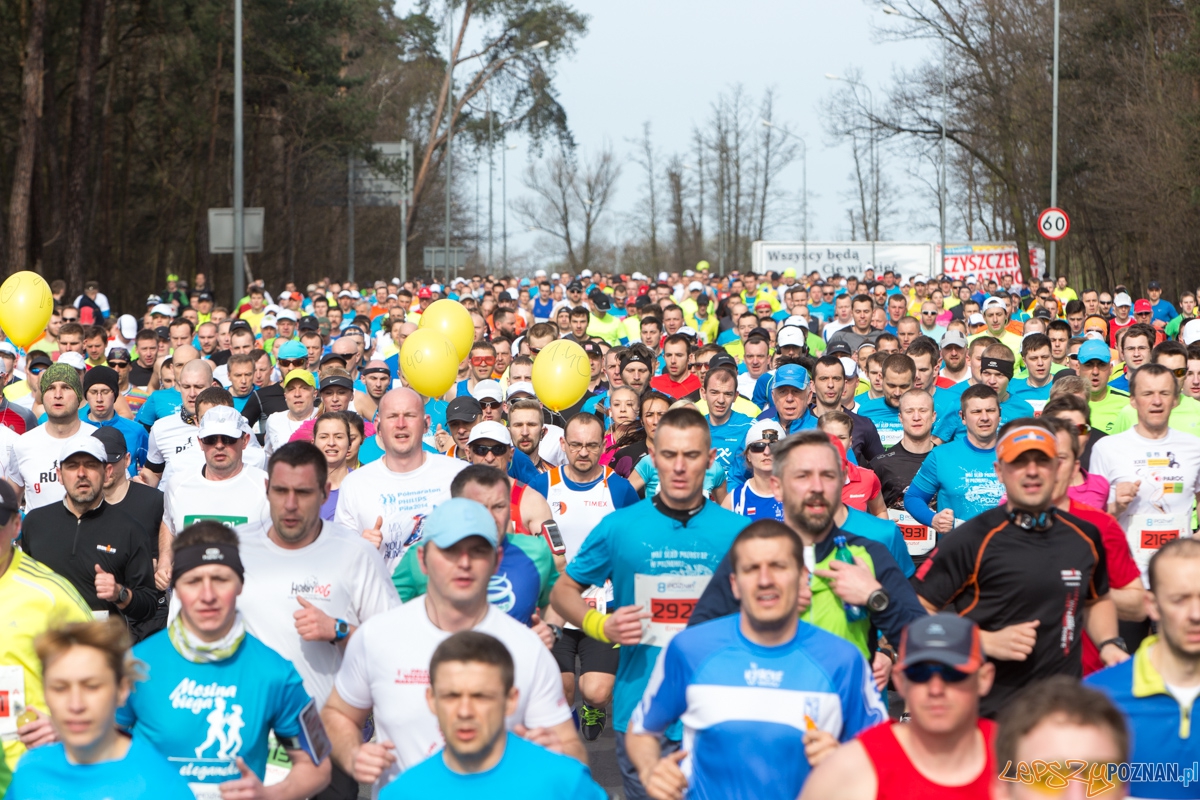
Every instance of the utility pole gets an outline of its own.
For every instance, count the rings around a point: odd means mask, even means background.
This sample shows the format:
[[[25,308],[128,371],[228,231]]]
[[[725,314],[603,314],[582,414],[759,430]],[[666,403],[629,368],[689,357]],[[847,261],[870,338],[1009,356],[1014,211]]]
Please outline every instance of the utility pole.
[[[347,217],[348,225],[347,274],[347,281],[354,282],[355,278],[355,175],[354,155],[352,152],[348,157]]]
[[[241,298],[245,295],[244,274],[245,241],[244,228],[244,174],[243,151],[243,85],[242,22],[242,0],[234,0],[234,117],[233,146],[234,150],[233,199],[234,248],[233,265],[233,306],[235,313]]]
[[[939,176],[939,200],[940,222],[941,263],[938,268],[938,274],[945,274],[946,224],[946,168],[947,142],[946,133],[947,111],[947,41],[943,36],[942,43],[942,102],[941,125],[941,152]]]
[[[489,167],[488,174],[489,180],[488,203],[488,256],[487,263],[488,271],[492,271],[493,263],[493,212],[494,206],[493,195],[494,179],[493,175],[494,169],[494,141],[493,118],[490,97],[490,92],[486,92],[489,141],[488,145]]]
[[[445,283],[449,285],[450,277],[451,198],[452,192],[452,149],[453,127],[453,80],[454,60],[453,37],[453,0],[447,0],[446,13],[446,21],[448,52],[447,77],[447,128],[445,190],[445,228],[444,235]]]
[[[1050,206],[1057,208],[1057,186],[1058,168],[1057,163],[1058,133],[1059,85],[1059,53],[1060,31],[1060,0],[1054,0],[1053,13],[1053,69],[1052,92],[1052,161]],[[1052,281],[1057,278],[1056,265],[1056,242],[1052,240],[1049,244],[1049,277]]]

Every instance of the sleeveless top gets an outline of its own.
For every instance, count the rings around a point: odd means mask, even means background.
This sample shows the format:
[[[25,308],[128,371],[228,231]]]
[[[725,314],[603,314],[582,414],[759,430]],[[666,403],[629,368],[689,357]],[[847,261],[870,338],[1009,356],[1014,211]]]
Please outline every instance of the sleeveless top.
[[[772,519],[783,522],[783,510],[782,503],[773,496],[762,496],[753,491],[748,483],[742,483],[734,487],[730,493],[732,497],[732,510],[736,513],[754,519]]]
[[[520,534],[533,535],[526,527],[521,516],[520,509],[522,496],[527,486],[513,479],[510,496],[511,512],[511,518],[513,526],[513,532]]]
[[[873,765],[877,778],[877,800],[988,800],[990,780],[997,772],[993,754],[993,742],[997,725],[990,720],[979,718],[977,725],[983,736],[987,756],[985,765],[976,778],[963,786],[943,786],[928,779],[916,769],[896,738],[890,721],[882,723],[863,732],[858,737]]]
[[[605,467],[599,480],[587,490],[573,490],[563,480],[562,466],[549,470],[547,499],[553,516],[559,527],[566,546],[566,555],[568,563],[572,560],[593,528],[607,515],[615,510],[608,482],[609,477],[615,474],[611,468]]]

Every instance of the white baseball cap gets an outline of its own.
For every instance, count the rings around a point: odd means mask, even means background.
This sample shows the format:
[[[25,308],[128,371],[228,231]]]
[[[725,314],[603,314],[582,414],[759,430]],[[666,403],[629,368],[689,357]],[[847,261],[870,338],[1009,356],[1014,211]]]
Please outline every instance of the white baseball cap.
[[[534,273],[534,278],[543,278],[547,277],[547,272],[543,269],[537,269]]]
[[[784,322],[784,327],[791,327],[795,326],[802,327],[806,330],[810,330],[809,321],[804,317],[800,315],[790,315]]]
[[[251,433],[249,426],[245,419],[235,408],[227,406],[214,406],[205,412],[200,422],[197,434],[197,440],[217,435],[222,435],[234,438],[240,438],[245,435]]]
[[[64,352],[59,355],[58,363],[66,364],[78,370],[83,370],[87,369],[86,360],[82,354],[75,352]]]
[[[688,291],[703,291],[704,287],[702,283],[698,281],[692,281],[688,286]]]
[[[90,435],[77,435],[69,439],[61,446],[58,457],[59,464],[65,461],[71,456],[78,453],[85,453],[93,457],[103,465],[108,464],[108,457],[104,444],[98,439]]]
[[[593,274],[590,269],[584,269],[580,274],[579,278],[591,278]]]
[[[294,311],[287,309],[283,309],[275,314],[276,320],[288,319],[294,322],[298,319]]]
[[[1120,292],[1114,296],[1113,305],[1114,307],[1129,306],[1133,305],[1130,295],[1124,292]]]
[[[507,392],[507,398],[511,400],[515,394],[527,394],[536,399],[536,393],[531,382],[525,381],[518,381],[509,385]]]
[[[119,332],[122,338],[128,342],[132,342],[135,338],[137,333],[137,321],[131,314],[124,314],[119,317],[117,322]]]
[[[853,358],[846,356],[840,356],[839,360],[842,364],[847,378],[851,378],[857,376],[858,372],[858,364]]]
[[[968,319],[968,324],[973,325],[981,325],[986,324],[982,314],[978,313],[975,313],[970,315]]]
[[[484,399],[503,400],[505,395],[498,381],[491,379],[487,379],[478,382],[471,391],[471,396],[480,402]]]
[[[1190,345],[1200,340],[1200,319],[1193,319],[1184,325],[1181,332],[1181,337],[1185,345]]]
[[[799,326],[786,326],[778,330],[776,341],[777,347],[794,346],[804,347],[806,345],[807,335]]]
[[[160,315],[175,318],[175,310],[173,305],[164,303],[155,304],[151,309],[151,315]]]
[[[1008,306],[1006,301],[1004,299],[997,296],[989,297],[984,301],[982,308],[985,311],[993,307],[998,307],[1007,311]]]
[[[483,439],[489,439],[510,446],[512,445],[512,439],[505,425],[495,421],[483,421],[474,426],[471,431],[468,440],[468,444]]]
[[[277,327],[277,319],[273,316],[264,316],[260,323],[260,329],[269,327],[273,328]]]

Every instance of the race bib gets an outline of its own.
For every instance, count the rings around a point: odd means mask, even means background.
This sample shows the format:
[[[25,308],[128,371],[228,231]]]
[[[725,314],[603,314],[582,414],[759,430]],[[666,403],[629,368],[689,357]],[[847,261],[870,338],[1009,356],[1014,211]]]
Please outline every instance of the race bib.
[[[888,509],[889,518],[895,522],[900,530],[910,556],[923,556],[932,550],[936,543],[936,533],[932,527],[921,524],[905,510],[899,509]]]
[[[1145,571],[1153,554],[1163,546],[1174,539],[1191,536],[1190,513],[1178,514],[1136,514],[1132,516],[1127,532],[1131,549],[1140,567]]]
[[[651,613],[650,620],[643,620],[643,634],[639,644],[661,647],[666,647],[674,635],[685,628],[700,597],[711,579],[711,575],[653,575],[635,574],[635,604],[642,606],[643,613]]]
[[[613,590],[611,581],[606,581],[604,585],[600,586],[590,586],[580,595],[588,606],[602,614],[607,613],[607,608],[612,599]],[[568,629],[579,629],[568,622],[563,625]]]
[[[904,434],[902,427],[895,428],[887,427],[880,427],[878,430],[881,442],[885,449],[892,447],[899,443],[902,439]]]
[[[24,689],[24,672],[22,666],[2,666],[0,670],[0,739],[7,741],[16,741],[17,719],[25,712]]]
[[[1039,399],[1031,399],[1026,401],[1033,408],[1035,416],[1040,416],[1045,406],[1050,401]]]

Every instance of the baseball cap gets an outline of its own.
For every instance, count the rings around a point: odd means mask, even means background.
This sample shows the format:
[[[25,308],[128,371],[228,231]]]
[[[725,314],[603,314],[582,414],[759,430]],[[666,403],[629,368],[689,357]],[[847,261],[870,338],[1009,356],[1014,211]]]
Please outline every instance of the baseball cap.
[[[583,285],[578,281],[573,281],[567,286],[567,291],[570,292],[579,291],[579,292],[583,291]]]
[[[133,341],[136,336],[138,328],[136,319],[132,315],[126,314],[118,317],[118,329],[122,337],[127,341]]]
[[[319,367],[324,367],[327,363],[336,362],[340,363],[344,368],[348,363],[346,355],[331,352],[322,356],[319,363]]]
[[[113,426],[99,427],[91,433],[92,437],[100,441],[106,452],[108,463],[116,463],[128,453],[128,448],[123,434]]]
[[[320,323],[316,316],[312,315],[305,315],[298,320],[298,329],[303,332],[308,330],[319,331],[320,327]]]
[[[784,320],[783,327],[795,326],[802,327],[806,330],[810,330],[809,320],[805,317],[800,315],[790,315]]]
[[[273,316],[264,316],[260,322],[260,330],[266,328],[271,328],[273,329],[277,327],[277,319]]]
[[[1200,340],[1200,319],[1193,319],[1184,325],[1181,332],[1181,337],[1185,345],[1190,345]]]
[[[432,299],[432,294],[431,290],[427,287],[422,287],[418,292],[418,299]]]
[[[943,335],[940,342],[940,347],[943,349],[950,346],[955,346],[965,348],[967,347],[967,338],[961,331],[955,330],[948,330]]]
[[[1004,299],[996,296],[988,297],[984,302],[981,309],[985,311],[995,306],[1001,308],[1007,311],[1008,306]]]
[[[289,309],[282,309],[275,314],[276,320],[281,320],[286,319],[294,322],[298,320],[295,312]]]
[[[151,308],[151,315],[160,315],[174,318],[175,314],[175,310],[172,305],[163,303],[158,303]]]
[[[709,370],[720,368],[730,369],[736,373],[738,370],[738,365],[735,359],[726,353],[717,353],[709,360],[708,365]]]
[[[1115,295],[1113,302],[1114,307],[1131,306],[1132,302],[1130,295],[1124,292],[1120,292]]]
[[[695,329],[690,326],[685,325],[678,328],[677,334],[686,336],[694,340],[698,338],[698,334]]]
[[[459,396],[450,402],[446,409],[446,418],[447,422],[457,421],[462,422],[470,422],[482,415],[482,409],[478,400],[470,396]]]
[[[839,360],[843,366],[846,377],[849,379],[857,376],[858,372],[858,364],[854,359],[848,356],[840,356]]]
[[[1080,346],[1078,353],[1078,359],[1081,365],[1094,361],[1100,361],[1106,364],[1111,363],[1111,352],[1106,342],[1090,339]]]
[[[235,408],[228,406],[214,406],[204,413],[197,432],[197,439],[201,439],[211,436],[222,435],[234,438],[240,438],[244,435],[251,433],[249,426],[245,419]]]
[[[162,297],[156,294],[152,294],[147,297],[146,306],[152,306],[157,305],[162,303]]]
[[[281,345],[276,356],[282,359],[290,359],[307,358],[308,354],[307,348],[303,344],[296,340],[290,340]]]
[[[1147,299],[1137,299],[1133,305],[1133,313],[1152,313],[1153,309],[1150,303]]]
[[[432,544],[440,549],[447,549],[461,541],[472,536],[483,537],[494,549],[498,544],[498,535],[495,520],[488,509],[478,502],[460,497],[446,500],[437,506],[424,518],[422,526],[422,536],[423,544]]]
[[[319,388],[321,392],[329,388],[341,387],[353,392],[354,390],[354,382],[347,374],[335,374],[331,373],[323,376],[320,381]]]
[[[1016,460],[1022,453],[1033,450],[1041,452],[1052,459],[1056,459],[1058,454],[1057,440],[1054,434],[1042,427],[1031,425],[1021,425],[1009,430],[998,442],[996,452],[998,458],[1002,461],[1010,463]]]
[[[289,386],[292,381],[299,380],[310,386],[315,388],[316,382],[312,372],[306,369],[293,369],[288,372],[284,378],[281,385],[285,388]]]
[[[746,434],[745,443],[746,447],[753,443],[765,440],[776,441],[785,438],[786,434],[781,426],[776,420],[770,419],[755,421]],[[774,432],[774,437],[769,434]]]
[[[609,297],[601,291],[594,291],[589,295],[589,299],[595,304],[598,310],[605,311],[609,310],[611,307],[611,301]]]
[[[27,358],[27,369],[40,365],[44,367],[48,367],[54,363],[49,354],[43,351],[36,351]]]
[[[58,363],[62,364],[66,364],[78,370],[83,370],[87,369],[86,360],[82,354],[75,352],[65,352],[60,354]]]
[[[536,393],[531,382],[525,381],[518,381],[509,385],[507,392],[507,397],[510,401],[515,395],[522,394],[527,394],[532,398],[536,398]]]
[[[0,354],[6,354],[15,358],[19,358],[19,353],[15,346],[10,341],[0,341]]]
[[[603,351],[600,346],[600,345],[592,341],[588,341],[581,344],[581,348],[591,357],[599,358],[603,357]]]
[[[511,435],[504,424],[494,421],[489,420],[481,422],[472,428],[468,439],[468,443],[472,443],[479,440],[487,439],[511,446],[512,442]]]
[[[71,456],[78,453],[85,453],[93,457],[102,464],[108,463],[108,455],[104,444],[99,440],[87,434],[73,436],[61,446],[58,458],[60,464],[65,461]]]
[[[491,379],[486,379],[478,382],[471,390],[471,396],[481,403],[484,399],[503,400],[505,395],[499,382]]]
[[[975,622],[968,618],[945,612],[917,618],[904,629],[900,641],[897,668],[902,670],[916,664],[926,662],[940,663],[966,673],[975,673],[985,662],[979,628]]]
[[[844,355],[848,356],[852,354],[852,351],[848,343],[843,340],[839,340],[830,344],[829,344],[825,351],[827,355]],[[873,345],[873,343],[867,342],[865,343]]]
[[[0,481],[0,508],[11,513],[15,513],[20,510],[15,491],[7,481]]]
[[[975,313],[970,315],[968,322],[969,325],[985,325],[986,323],[981,313]]]
[[[1155,280],[1148,281],[1147,288],[1149,290],[1161,290],[1161,285],[1159,281]]]
[[[804,347],[806,344],[806,335],[804,331],[797,327],[793,326],[789,326],[778,330],[776,342],[778,347],[793,346]]]
[[[1048,319],[1052,319],[1049,310],[1041,306],[1039,306],[1033,310],[1032,316],[1033,318]]]
[[[702,283],[698,281],[692,281],[687,287],[689,292],[696,291],[703,291],[704,287]]]
[[[786,386],[790,386],[802,391],[808,389],[810,382],[809,372],[802,366],[795,364],[784,364],[777,369],[773,388],[777,389]]]

